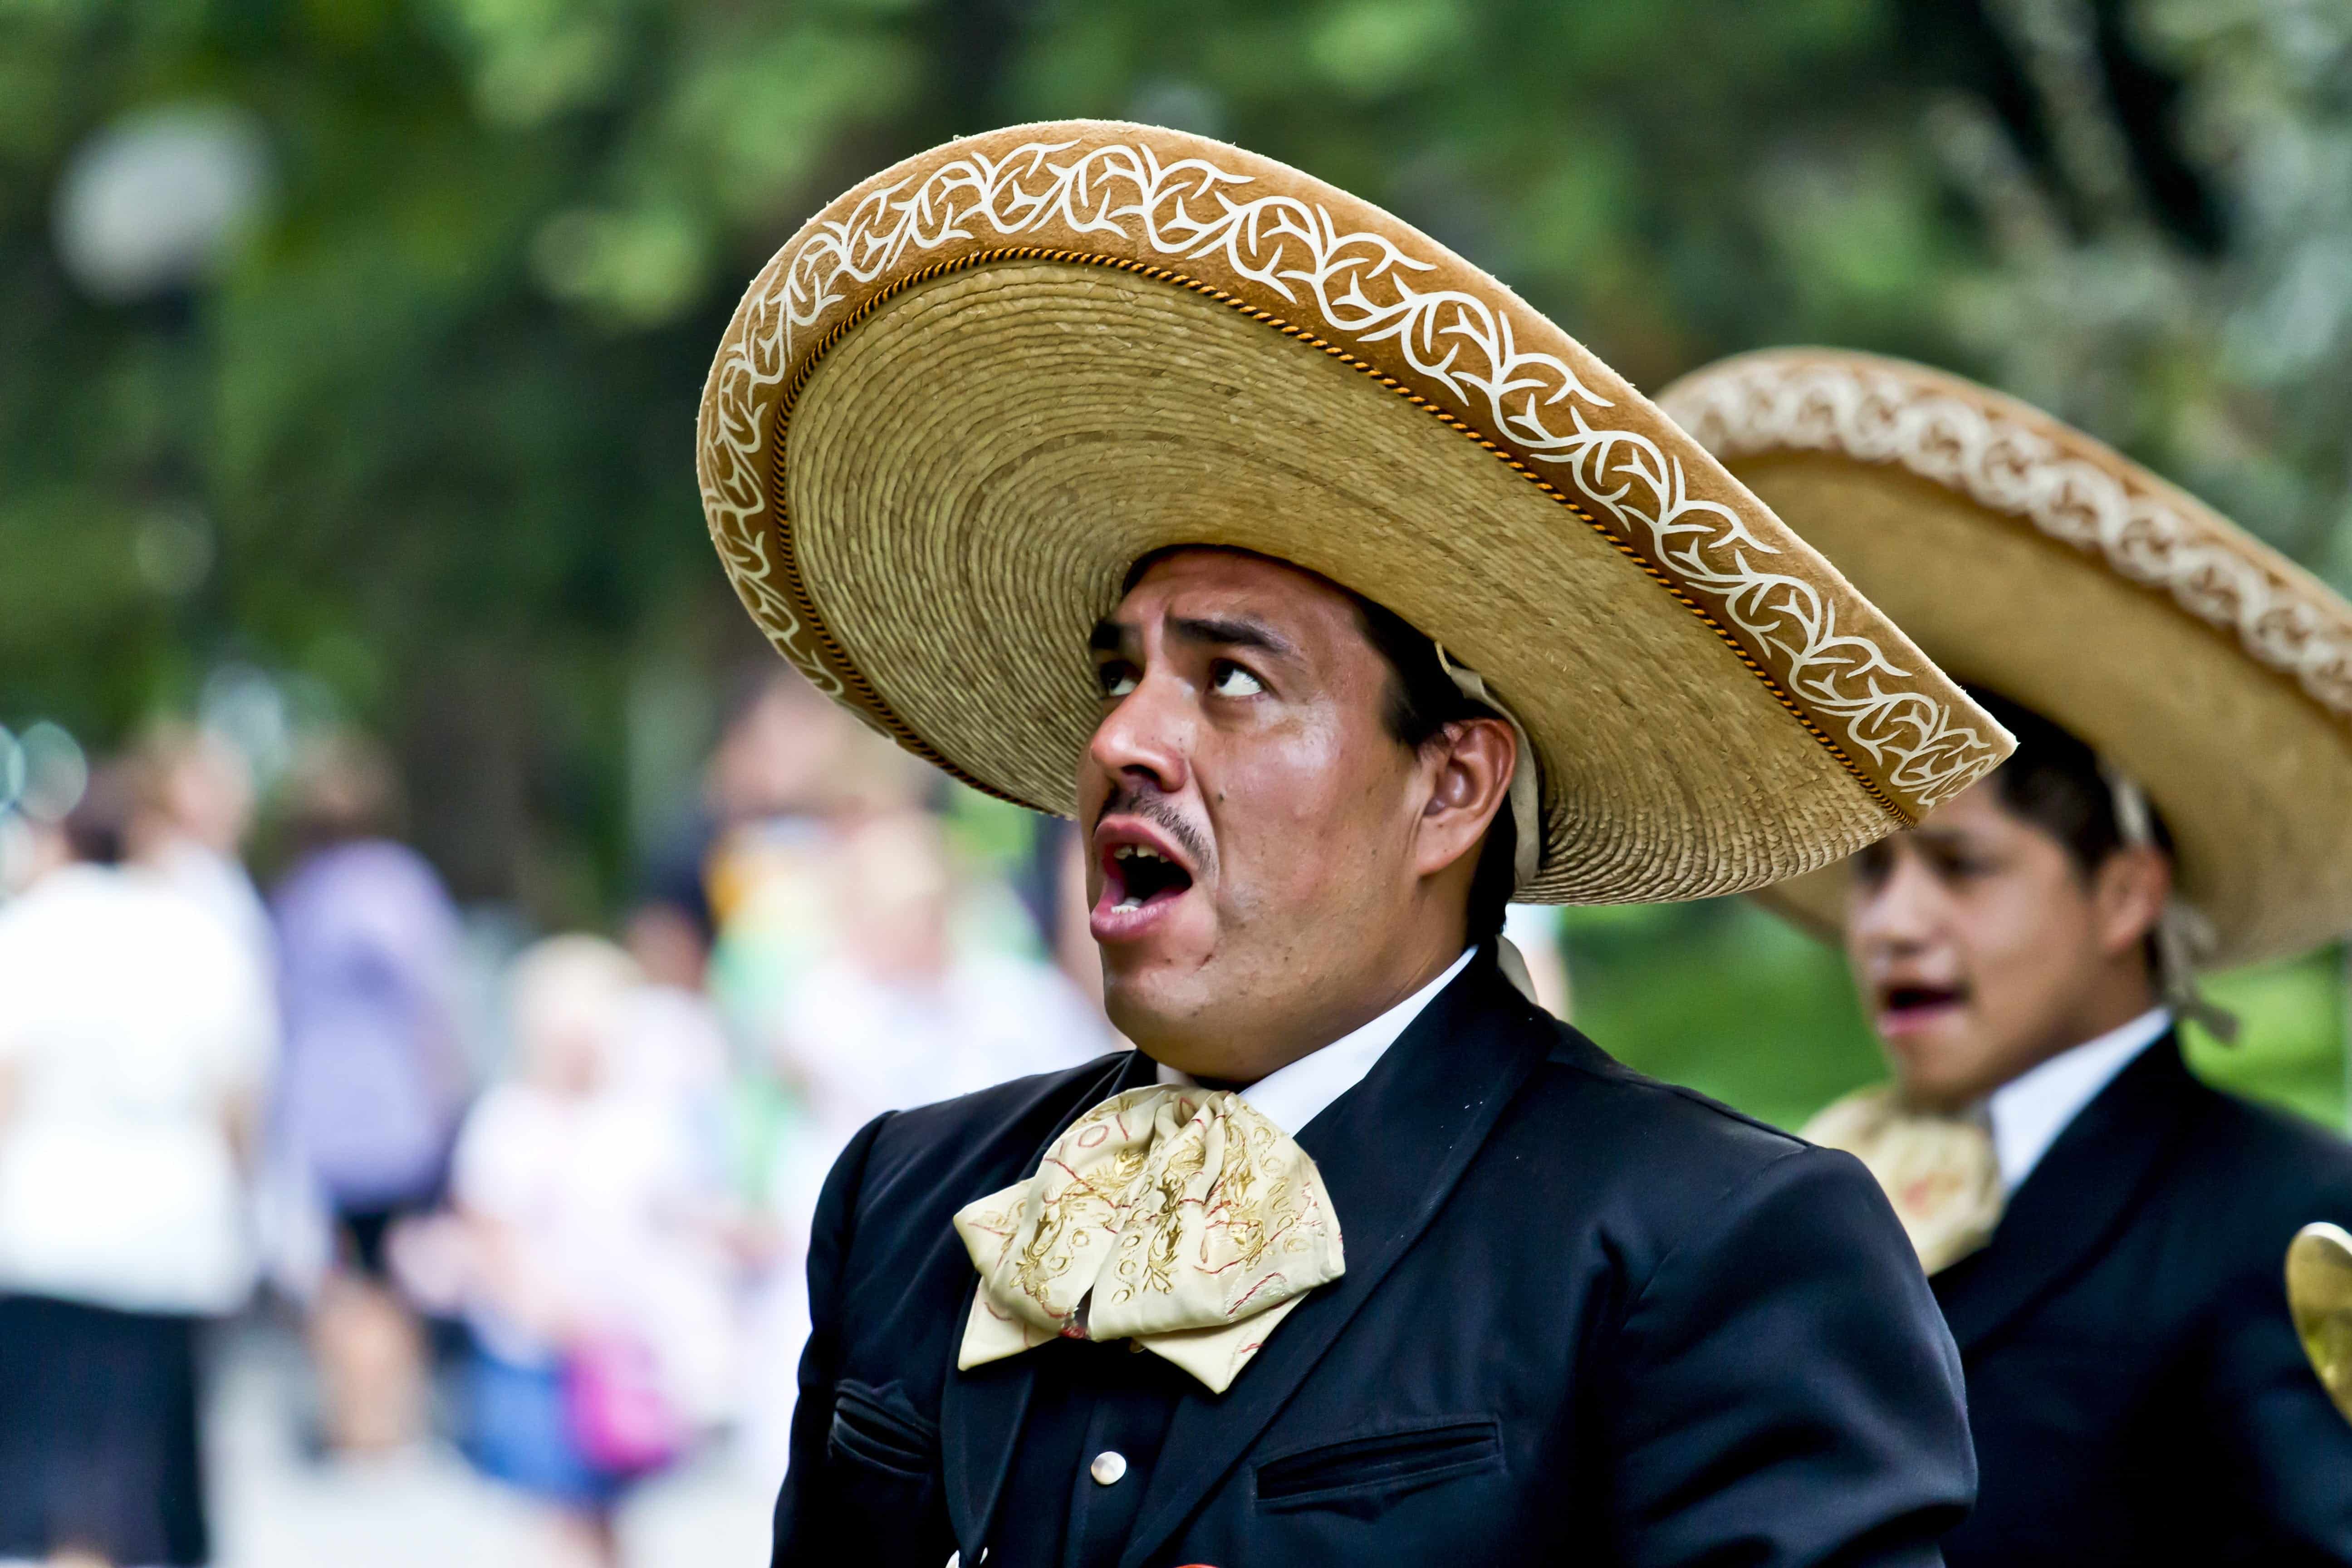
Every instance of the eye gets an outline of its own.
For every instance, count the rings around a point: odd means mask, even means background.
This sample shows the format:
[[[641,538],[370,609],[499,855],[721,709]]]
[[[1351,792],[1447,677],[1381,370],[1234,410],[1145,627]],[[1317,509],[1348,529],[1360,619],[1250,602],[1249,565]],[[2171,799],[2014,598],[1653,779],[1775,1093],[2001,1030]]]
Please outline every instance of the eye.
[[[1221,659],[1213,662],[1210,671],[1210,689],[1213,695],[1228,698],[1243,698],[1261,694],[1265,689],[1256,677],[1242,667],[1230,661]]]
[[[1111,659],[1097,664],[1096,670],[1101,694],[1106,699],[1118,699],[1132,693],[1138,685],[1137,672],[1131,665],[1122,660]]]
[[[1935,858],[1934,866],[1939,877],[1949,882],[1967,882],[1989,875],[1998,869],[1997,864],[1988,857],[1959,849],[1947,850]]]

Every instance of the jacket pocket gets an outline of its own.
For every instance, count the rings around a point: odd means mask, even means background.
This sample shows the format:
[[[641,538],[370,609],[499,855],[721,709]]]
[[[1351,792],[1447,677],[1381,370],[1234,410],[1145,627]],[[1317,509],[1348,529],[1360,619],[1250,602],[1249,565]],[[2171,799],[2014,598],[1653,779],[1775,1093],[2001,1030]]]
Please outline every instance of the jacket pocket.
[[[1504,1468],[1498,1422],[1488,1417],[1450,1420],[1416,1428],[1360,1436],[1271,1458],[1255,1467],[1254,1480],[1258,1506],[1271,1512],[1316,1506],[1370,1515],[1397,1498],[1427,1486]]]
[[[827,1445],[835,1460],[845,1458],[902,1478],[929,1479],[939,1468],[940,1435],[938,1425],[917,1413],[896,1383],[877,1388],[852,1380],[836,1384],[835,1411]]]
[[[937,1563],[945,1560],[954,1545],[943,1502],[939,1426],[918,1412],[896,1381],[877,1387],[846,1380],[837,1383],[824,1477],[809,1489],[824,1528],[812,1532],[790,1558],[778,1555],[779,1563]]]

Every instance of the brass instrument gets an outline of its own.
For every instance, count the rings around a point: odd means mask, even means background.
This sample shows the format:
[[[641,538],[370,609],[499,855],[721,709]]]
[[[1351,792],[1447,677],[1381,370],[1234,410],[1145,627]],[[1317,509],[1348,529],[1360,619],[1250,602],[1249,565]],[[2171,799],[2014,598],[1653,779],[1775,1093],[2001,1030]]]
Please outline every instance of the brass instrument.
[[[2331,1223],[2313,1223],[2297,1233],[2285,1256],[2285,1282],[2291,1314],[2306,1355],[2336,1407],[2352,1421],[2352,1234]]]

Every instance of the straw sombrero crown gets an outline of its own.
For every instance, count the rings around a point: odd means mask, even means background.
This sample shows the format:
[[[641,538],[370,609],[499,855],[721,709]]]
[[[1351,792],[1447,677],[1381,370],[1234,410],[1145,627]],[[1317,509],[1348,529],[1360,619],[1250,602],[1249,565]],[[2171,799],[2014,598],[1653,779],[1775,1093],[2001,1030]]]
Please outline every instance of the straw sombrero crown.
[[[1520,897],[1600,902],[1728,894],[1822,866],[1916,817],[1994,765],[2008,737],[1841,575],[1633,388],[1497,282],[1385,212],[1285,165],[1202,137],[1130,124],[1076,121],[1018,127],[950,142],[890,168],[833,201],[788,242],[750,287],[718,352],[699,413],[698,468],[708,524],[740,595],[775,646],[821,688],[900,743],[980,788],[1045,812],[1072,809],[1075,765],[1100,714],[1086,638],[1139,557],[1177,543],[1242,547],[1304,566],[1391,608],[1476,672],[1525,725],[1540,767],[1543,857]]]
[[[2352,607],[2325,584],[2186,493],[2092,438],[2012,398],[1921,365],[1843,351],[1798,349],[1745,354],[1696,371],[1663,393],[1660,403],[1960,679],[2000,693],[2063,725],[2142,787],[2173,829],[2179,891],[2211,929],[2206,963],[2221,965],[2296,952],[2352,928]],[[1774,889],[1771,901],[1815,925],[1833,922],[1842,889],[1834,871]]]

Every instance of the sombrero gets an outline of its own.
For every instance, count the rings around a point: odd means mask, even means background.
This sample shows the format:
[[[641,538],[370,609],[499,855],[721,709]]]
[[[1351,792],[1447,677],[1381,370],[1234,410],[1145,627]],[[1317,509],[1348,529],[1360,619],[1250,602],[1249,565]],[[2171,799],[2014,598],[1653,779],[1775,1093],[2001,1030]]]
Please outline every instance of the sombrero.
[[[866,721],[970,784],[1044,812],[1071,813],[1076,763],[1100,715],[1086,638],[1140,556],[1174,544],[1236,546],[1294,563],[1388,606],[1434,639],[1524,725],[1539,769],[1542,854],[1520,897],[1620,902],[1732,893],[1822,866],[1905,824],[1995,765],[2009,738],[1830,565],[1632,387],[1497,282],[1388,213],[1282,164],[1199,136],[1129,124],[1073,121],[1015,127],[940,145],[865,181],[818,212],[753,280],[721,342],[700,406],[698,462],[706,521],[740,597],[778,650]]]
[[[2223,965],[2299,952],[2352,928],[2352,605],[2195,499],[2083,434],[2008,396],[1918,365],[1841,351],[1790,350],[1745,354],[1695,372],[1663,393],[1660,404],[1959,679],[2005,695],[2066,727],[2147,792],[2175,834],[2179,891],[2212,930],[2206,963]],[[1843,879],[1835,868],[1773,889],[1767,901],[1817,926],[1837,922]]]

